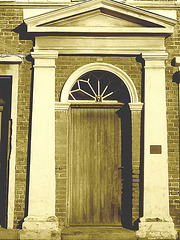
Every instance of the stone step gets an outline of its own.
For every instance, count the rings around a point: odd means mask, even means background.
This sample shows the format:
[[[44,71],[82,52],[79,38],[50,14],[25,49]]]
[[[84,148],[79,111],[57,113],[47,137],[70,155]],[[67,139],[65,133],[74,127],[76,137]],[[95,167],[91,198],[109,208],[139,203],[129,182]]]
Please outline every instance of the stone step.
[[[19,240],[20,238],[19,230],[15,229],[5,229],[1,227],[0,228],[0,240]]]
[[[133,230],[126,229],[121,227],[70,227],[68,228],[64,228],[62,231],[62,240],[137,240],[135,233]]]

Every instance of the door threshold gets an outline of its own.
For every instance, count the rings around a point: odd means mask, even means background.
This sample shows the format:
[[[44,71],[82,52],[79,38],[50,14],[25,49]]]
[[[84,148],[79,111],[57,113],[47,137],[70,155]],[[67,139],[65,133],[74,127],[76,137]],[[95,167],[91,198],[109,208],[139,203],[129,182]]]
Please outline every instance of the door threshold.
[[[76,226],[67,227],[63,228],[61,232],[62,240],[102,240],[100,239],[107,240],[120,240],[118,239],[125,240],[137,240],[136,238],[135,231],[124,228],[121,226],[122,227],[112,226],[85,226],[78,227]]]

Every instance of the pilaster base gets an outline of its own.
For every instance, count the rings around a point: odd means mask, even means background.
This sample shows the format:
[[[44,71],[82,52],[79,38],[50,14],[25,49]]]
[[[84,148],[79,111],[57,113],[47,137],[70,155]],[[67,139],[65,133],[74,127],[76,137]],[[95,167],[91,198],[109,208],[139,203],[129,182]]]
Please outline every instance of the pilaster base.
[[[177,239],[177,233],[174,227],[174,224],[171,218],[169,216],[168,219],[150,218],[141,218],[140,221],[139,225],[139,229],[136,233],[136,235],[138,238],[139,239],[161,239],[166,240],[166,239],[170,240],[173,239]]]
[[[59,228],[59,224],[57,218],[54,216],[46,218],[47,217],[38,218],[40,217],[31,217],[29,216],[25,218],[24,221],[21,232],[20,233],[20,240],[59,240],[61,235],[61,232]]]

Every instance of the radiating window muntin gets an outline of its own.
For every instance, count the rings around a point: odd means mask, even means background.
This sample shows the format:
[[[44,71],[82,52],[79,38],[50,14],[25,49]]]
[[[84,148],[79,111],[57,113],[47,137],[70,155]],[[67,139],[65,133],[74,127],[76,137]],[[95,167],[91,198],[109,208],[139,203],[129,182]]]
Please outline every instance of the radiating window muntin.
[[[107,71],[98,70],[96,71],[92,71],[85,74],[80,77],[73,86],[70,91],[69,96],[69,102],[79,102],[85,101],[99,103],[126,103],[130,101],[128,91],[125,85],[121,79],[112,73],[111,73]]]

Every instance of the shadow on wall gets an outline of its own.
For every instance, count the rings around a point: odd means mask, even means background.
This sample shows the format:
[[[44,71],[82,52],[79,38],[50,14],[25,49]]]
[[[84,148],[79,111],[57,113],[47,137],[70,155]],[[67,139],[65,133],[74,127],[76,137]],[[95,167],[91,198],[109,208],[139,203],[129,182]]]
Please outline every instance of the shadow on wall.
[[[14,32],[19,34],[19,40],[33,40],[34,42],[34,38],[33,34],[27,32],[27,26],[24,22],[21,24],[13,30]]]
[[[118,116],[121,118],[122,124],[121,130],[122,130],[121,134],[122,140],[122,146],[121,150],[122,164],[121,172],[122,180],[122,207],[121,218],[122,226],[126,228],[132,228],[132,152],[131,127],[131,118],[130,111],[128,106],[125,106],[125,107],[117,112]]]
[[[33,82],[34,71],[33,67],[32,67],[31,70],[31,82],[30,99],[30,104],[29,109],[30,107],[29,116],[29,123],[28,140],[27,157],[27,164],[26,181],[26,185],[25,202],[24,217],[21,221],[18,222],[18,226],[17,227],[18,229],[22,229],[22,225],[24,221],[25,220],[23,219],[28,216],[28,211],[29,193],[29,188],[30,170],[30,162],[31,144],[31,135],[32,117],[32,113],[33,95],[33,86],[34,80]],[[32,62],[32,65],[33,66],[34,63],[34,61],[30,54],[26,58],[27,61]]]

